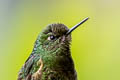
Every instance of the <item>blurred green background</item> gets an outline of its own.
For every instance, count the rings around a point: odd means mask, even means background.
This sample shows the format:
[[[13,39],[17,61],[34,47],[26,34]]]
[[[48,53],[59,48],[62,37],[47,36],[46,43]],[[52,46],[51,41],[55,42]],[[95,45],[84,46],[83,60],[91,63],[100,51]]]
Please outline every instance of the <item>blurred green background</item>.
[[[0,80],[16,80],[17,78],[17,74],[19,70],[24,63],[27,58],[30,54],[32,50],[35,41],[38,35],[44,27],[45,28],[48,24],[55,23],[59,23],[57,22],[63,23],[66,25],[70,28],[83,19],[87,17],[90,17],[90,19],[78,28],[72,33],[72,41],[71,50],[78,76],[78,80],[120,80],[120,5],[120,1],[118,0],[1,0],[0,3]]]

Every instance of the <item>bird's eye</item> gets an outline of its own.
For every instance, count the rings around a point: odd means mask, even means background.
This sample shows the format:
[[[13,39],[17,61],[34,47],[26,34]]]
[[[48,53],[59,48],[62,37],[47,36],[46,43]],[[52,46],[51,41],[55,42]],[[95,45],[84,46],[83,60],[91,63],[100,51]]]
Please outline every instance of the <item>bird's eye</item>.
[[[57,38],[53,35],[50,35],[48,38],[48,40],[53,40]]]

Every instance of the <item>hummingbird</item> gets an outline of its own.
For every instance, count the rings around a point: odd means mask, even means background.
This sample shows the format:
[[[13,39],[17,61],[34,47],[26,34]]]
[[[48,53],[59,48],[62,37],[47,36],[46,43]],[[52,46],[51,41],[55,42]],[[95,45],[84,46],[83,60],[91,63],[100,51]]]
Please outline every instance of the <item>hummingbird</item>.
[[[70,49],[71,39],[71,32],[72,32],[79,26],[83,23],[89,19],[87,18],[86,18],[79,23],[70,29],[65,25],[60,23],[51,24],[49,25],[38,35],[37,39],[34,44],[34,47],[32,52],[20,70],[18,74],[18,76],[17,80],[77,80],[77,73],[75,69],[74,62],[72,58]]]

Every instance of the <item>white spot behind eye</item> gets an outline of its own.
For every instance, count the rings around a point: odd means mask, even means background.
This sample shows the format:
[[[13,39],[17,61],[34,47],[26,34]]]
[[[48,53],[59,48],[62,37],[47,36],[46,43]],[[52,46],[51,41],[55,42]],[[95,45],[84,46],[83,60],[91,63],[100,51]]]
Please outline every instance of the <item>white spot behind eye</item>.
[[[50,35],[47,39],[47,40],[51,40],[50,37]]]

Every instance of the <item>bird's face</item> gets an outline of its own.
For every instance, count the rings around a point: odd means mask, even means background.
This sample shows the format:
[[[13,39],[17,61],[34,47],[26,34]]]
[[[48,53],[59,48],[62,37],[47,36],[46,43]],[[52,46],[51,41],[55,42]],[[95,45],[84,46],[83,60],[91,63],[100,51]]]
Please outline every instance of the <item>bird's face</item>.
[[[47,27],[42,33],[41,33],[39,37],[41,38],[39,38],[43,49],[48,52],[51,51],[55,51],[59,49],[65,51],[63,50],[67,50],[69,46],[71,39],[71,35],[70,34],[68,35],[65,34],[70,30],[63,24],[52,24],[48,26]]]

